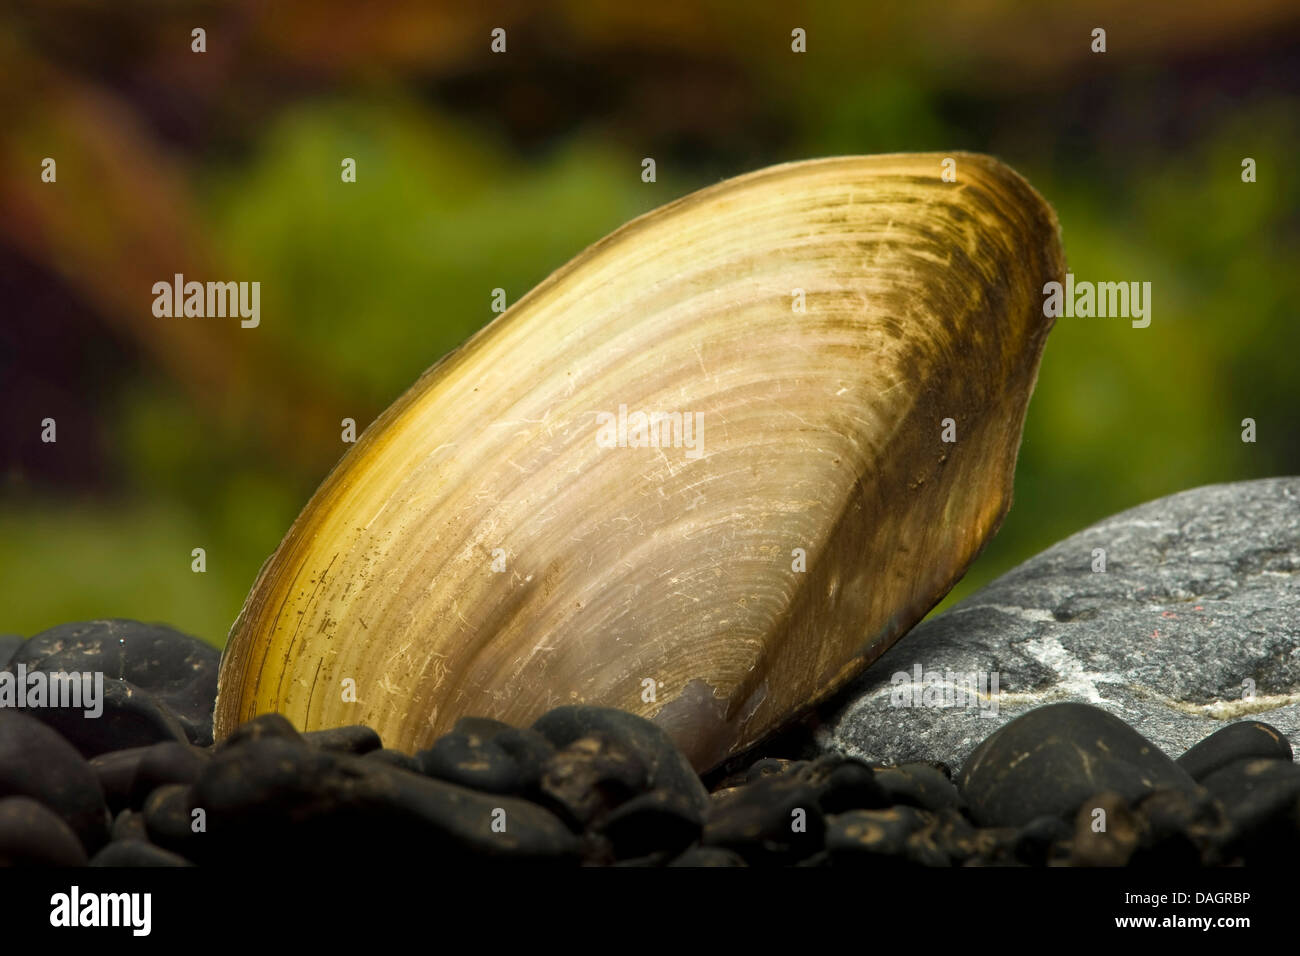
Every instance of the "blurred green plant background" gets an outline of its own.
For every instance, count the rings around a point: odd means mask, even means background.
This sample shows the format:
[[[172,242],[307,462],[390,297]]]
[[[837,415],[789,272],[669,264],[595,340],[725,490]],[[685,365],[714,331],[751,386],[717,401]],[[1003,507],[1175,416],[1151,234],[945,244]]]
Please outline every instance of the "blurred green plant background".
[[[1300,152],[1300,12],[1294,4],[957,3],[773,5],[767,10],[742,2],[626,4],[248,3],[48,4],[0,13],[0,116],[0,330],[0,631],[29,634],[69,619],[120,616],[167,622],[221,645],[257,570],[342,451],[340,419],[366,425],[427,367],[490,319],[491,289],[505,288],[510,302],[622,222],[707,184],[772,163],[829,154],[962,149],[994,153],[1021,171],[1058,210],[1071,271],[1081,279],[1152,282],[1152,325],[1134,330],[1125,320],[1060,318],[1050,338],[1026,426],[1012,513],[949,602],[1073,531],[1144,500],[1208,483],[1300,472],[1296,303],[1300,302],[1300,191],[1293,160]],[[151,285],[178,272],[190,278],[261,281],[261,327],[248,331],[229,319],[155,319]],[[507,29],[507,53],[491,54],[489,32]],[[57,158],[57,184],[39,181],[45,156]],[[207,53],[190,52],[193,27],[207,29]],[[357,183],[340,182],[342,158],[357,160]],[[641,182],[641,159],[656,158],[658,182]],[[792,28],[807,30],[807,54],[791,52]],[[1090,52],[1095,26],[1107,29],[1107,53]],[[43,418],[57,420],[57,443],[39,440]],[[1258,182],[1242,183],[1242,158],[1256,159]],[[1240,441],[1244,417],[1258,422],[1258,442]],[[207,572],[191,571],[191,550],[205,548]]]

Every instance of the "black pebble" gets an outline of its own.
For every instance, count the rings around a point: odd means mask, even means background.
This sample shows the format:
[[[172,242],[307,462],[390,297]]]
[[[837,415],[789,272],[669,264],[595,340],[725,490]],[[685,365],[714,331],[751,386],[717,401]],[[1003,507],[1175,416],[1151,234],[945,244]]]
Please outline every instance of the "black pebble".
[[[641,857],[616,859],[604,864],[617,868],[661,868],[670,865],[674,857],[671,851],[659,851]]]
[[[1069,823],[1059,817],[1048,815],[1032,820],[1016,830],[1010,842],[1010,851],[1015,861],[1028,865],[1035,866],[1046,864],[1057,846],[1068,842],[1073,834],[1073,828]]]
[[[1188,867],[1219,864],[1217,846],[1225,834],[1225,823],[1219,806],[1205,790],[1191,795],[1181,791],[1159,790],[1143,798],[1134,808],[1143,822],[1141,843],[1130,861],[1132,865],[1168,867]]]
[[[26,708],[23,712],[47,724],[88,758],[117,750],[144,746],[163,741],[188,742],[187,733],[178,719],[147,693],[131,684],[105,678],[102,687],[102,713],[97,717],[86,716],[85,709],[45,707]]]
[[[87,859],[82,843],[65,821],[37,801],[24,796],[11,796],[0,799],[0,866],[32,866],[55,867],[84,866]]]
[[[1229,764],[1210,774],[1204,779],[1204,786],[1223,805],[1229,832],[1224,839],[1224,850],[1230,856],[1241,856],[1247,864],[1267,864],[1292,865],[1300,849],[1300,767],[1288,760],[1246,758]]]
[[[1294,758],[1289,740],[1280,731],[1265,723],[1257,721],[1243,721],[1229,725],[1205,738],[1185,752],[1176,762],[1194,779],[1201,783],[1210,774],[1236,760],[1244,758],[1271,758],[1289,761]]]
[[[92,759],[90,763],[99,780],[110,810],[116,813],[124,808],[139,809],[153,790],[165,784],[194,782],[208,758],[208,751],[186,743],[168,741],[152,745],[102,754]]]
[[[544,765],[539,785],[540,799],[578,829],[593,827],[618,806],[638,795],[651,791],[650,774],[638,754],[605,734],[597,732],[574,740],[553,755]]]
[[[146,801],[142,812],[149,842],[196,862],[215,857],[231,834],[223,834],[221,840],[208,837],[206,814],[196,817],[192,811],[202,806],[196,801],[193,786],[181,784],[169,784],[155,789]]]
[[[379,733],[363,725],[349,725],[340,727],[302,733],[302,737],[309,745],[328,752],[361,755],[383,748]]]
[[[128,839],[148,840],[148,835],[143,813],[135,810],[123,809],[113,820],[110,836],[112,842]]]
[[[385,764],[405,771],[418,774],[423,772],[419,761],[414,757],[400,750],[385,748],[378,750],[373,750],[364,755],[364,759]]]
[[[210,759],[210,753],[206,750],[187,744],[172,742],[164,742],[146,748],[139,763],[133,782],[130,805],[134,808],[141,807],[149,795],[158,787],[170,784],[190,784],[195,782]]]
[[[931,765],[922,763],[910,763],[892,767],[875,770],[874,779],[884,794],[886,805],[901,804],[934,811],[961,807],[962,800],[958,790],[942,771]]]
[[[791,864],[822,850],[825,824],[816,787],[796,773],[761,776],[744,786],[716,793],[706,819],[703,841],[706,845],[724,847],[735,851],[752,863],[761,862]]]
[[[744,867],[748,865],[743,857],[734,851],[719,847],[703,846],[694,846],[675,858],[669,865],[673,867]]]
[[[827,814],[835,814],[854,809],[877,809],[889,806],[891,801],[875,776],[875,772],[870,766],[855,760],[846,760],[830,771],[822,787],[819,800],[822,811]]]
[[[204,746],[212,744],[212,717],[221,652],[202,641],[166,626],[118,619],[63,624],[31,637],[11,656],[10,667],[22,662],[29,671],[103,673],[104,713],[100,718],[85,718],[80,711],[43,708],[39,714],[88,756],[174,738]]]
[[[668,851],[674,855],[697,841],[700,837],[705,816],[699,808],[675,791],[656,790],[633,798],[611,811],[598,829],[609,840],[616,859],[626,859]]]
[[[432,777],[487,792],[506,794],[532,795],[539,786],[545,764],[555,752],[554,746],[535,730],[514,728],[498,721],[479,718],[467,718],[458,721],[453,730],[436,741],[432,747],[415,755],[422,771]]]
[[[1118,867],[1127,865],[1146,837],[1145,822],[1130,806],[1130,800],[1125,795],[1114,792],[1104,792],[1088,796],[1078,807],[1074,822],[1074,837],[1071,849],[1070,861],[1073,865],[1093,867]]]
[[[107,752],[91,758],[89,763],[99,782],[109,809],[114,814],[132,805],[132,793],[136,774],[141,760],[149,747],[145,746]]]
[[[89,861],[89,866],[100,867],[185,867],[194,865],[183,857],[140,839],[126,839],[108,844]]]
[[[1062,703],[1039,707],[1006,724],[977,747],[963,766],[958,783],[975,822],[984,826],[1022,826],[1043,815],[1070,818],[1092,794],[1112,790],[1131,802],[1159,788],[1194,792],[1196,784],[1185,771],[1119,718],[1087,704]]]
[[[537,805],[512,797],[484,794],[391,767],[382,761],[315,750],[287,739],[268,737],[216,753],[194,787],[194,805],[207,809],[209,831],[222,839],[202,844],[202,857],[176,850],[196,862],[244,860],[249,854],[284,853],[296,863],[330,864],[345,847],[350,857],[368,863],[407,863],[423,854],[439,863],[576,861],[576,838],[558,818]]]
[[[107,841],[110,819],[103,793],[95,773],[77,750],[51,728],[23,713],[0,709],[0,796],[26,796],[38,801],[61,817],[78,836],[87,852],[93,853]]]
[[[941,852],[947,863],[939,865],[965,866],[985,865],[996,862],[1009,865],[1019,864],[1013,853],[1015,831],[1009,828],[977,828],[957,809],[949,809],[933,813],[934,821],[926,826],[925,840],[933,843]],[[1067,834],[1069,826],[1062,824]]]
[[[431,777],[487,792],[509,794],[521,792],[526,785],[519,768],[511,757],[482,738],[461,733],[452,732],[438,739],[432,747],[416,754],[416,758],[423,773]]]
[[[267,738],[281,739],[305,746],[306,742],[303,737],[286,717],[277,713],[262,714],[240,725],[226,738],[216,745],[213,752],[222,752],[255,741]]]
[[[611,708],[580,706],[566,706],[552,710],[538,719],[532,727],[559,749],[565,747],[574,741],[594,733],[604,734],[637,756],[646,768],[651,789],[676,791],[703,810],[709,806],[708,793],[689,761],[676,747],[670,737],[656,724],[639,716]]]
[[[909,846],[912,835],[926,827],[934,820],[930,813],[908,806],[897,806],[878,810],[853,810],[828,818],[825,839],[826,849],[833,865],[907,865],[911,863]]]
[[[763,758],[756,761],[747,771],[740,775],[741,780],[736,782],[752,782],[763,777],[777,775],[799,771],[807,765],[806,761],[781,758]]]
[[[928,811],[919,811],[929,814],[931,818],[908,838],[905,856],[908,862],[916,866],[933,867],[947,867],[952,865],[953,859],[946,842],[947,833],[941,826],[939,814],[932,814]],[[899,809],[906,808],[900,805]]]

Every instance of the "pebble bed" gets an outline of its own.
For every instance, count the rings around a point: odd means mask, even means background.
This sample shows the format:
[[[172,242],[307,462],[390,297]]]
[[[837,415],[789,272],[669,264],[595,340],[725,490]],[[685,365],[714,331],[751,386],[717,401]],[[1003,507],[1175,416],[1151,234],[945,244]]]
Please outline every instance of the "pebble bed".
[[[1174,761],[1119,718],[1083,703],[1050,704],[1026,713],[989,736],[955,773],[942,763],[874,764],[834,754],[815,754],[789,735],[702,779],[657,725],[624,711],[586,706],[557,707],[526,728],[470,717],[419,754],[386,749],[375,731],[360,725],[303,733],[280,715],[260,715],[214,746],[211,720],[220,655],[207,644],[164,626],[117,620],[66,624],[28,639],[0,635],[0,672],[20,673],[103,672],[103,713],[95,719],[69,708],[17,707],[0,692],[0,866],[245,866],[250,858],[275,858],[294,866],[355,862],[636,866],[1260,866],[1293,861],[1300,850],[1300,773],[1287,738],[1267,724],[1247,720],[1225,726]]]

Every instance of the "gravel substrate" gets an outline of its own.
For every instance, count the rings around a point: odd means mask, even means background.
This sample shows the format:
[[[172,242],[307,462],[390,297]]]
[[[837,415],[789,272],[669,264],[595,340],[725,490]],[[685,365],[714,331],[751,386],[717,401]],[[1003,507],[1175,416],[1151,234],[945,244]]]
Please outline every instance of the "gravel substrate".
[[[50,866],[248,866],[250,860],[276,860],[283,866],[392,861],[644,866],[1261,865],[1293,860],[1300,849],[1300,773],[1285,735],[1256,720],[1229,724],[1173,761],[1119,718],[1083,703],[1050,704],[1026,713],[986,738],[955,775],[942,762],[884,766],[831,754],[793,760],[759,752],[703,781],[657,725],[622,711],[591,707],[558,707],[525,729],[471,717],[419,754],[385,749],[375,731],[358,725],[302,734],[280,715],[260,716],[214,747],[210,722],[218,658],[216,650],[171,629],[124,620],[65,625],[23,642],[6,640],[7,670],[104,671],[104,712],[94,719],[68,708],[0,706],[0,864]]]

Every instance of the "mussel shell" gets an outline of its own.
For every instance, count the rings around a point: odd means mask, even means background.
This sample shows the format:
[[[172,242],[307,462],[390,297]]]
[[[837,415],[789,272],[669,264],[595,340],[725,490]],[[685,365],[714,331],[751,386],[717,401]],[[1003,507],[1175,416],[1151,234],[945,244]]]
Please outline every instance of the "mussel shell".
[[[938,602],[992,535],[1007,511],[1025,412],[1052,319],[1044,317],[1042,287],[1065,273],[1053,211],[1019,175],[988,157],[956,153],[957,182],[943,182],[942,153],[845,157],[778,165],[709,187],[633,221],[585,251],[429,371],[372,425],[329,475],[262,571],[231,634],[222,667],[215,723],[218,739],[258,713],[281,711],[303,729],[362,723],[378,729],[388,747],[419,750],[467,714],[525,724],[560,703],[617,706],[660,722],[700,769],[744,748],[844,685]],[[631,447],[596,440],[619,411],[679,413],[702,424],[697,447]]]

